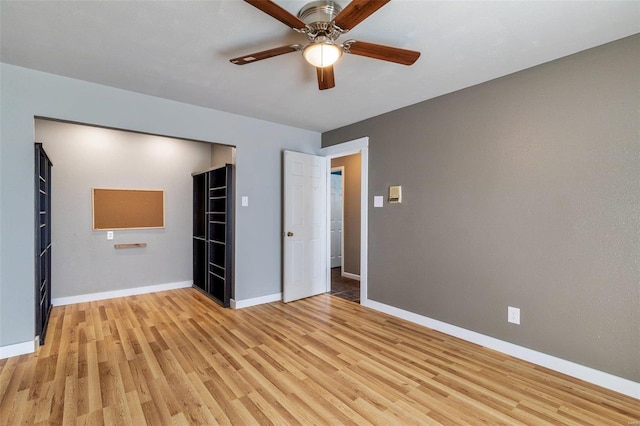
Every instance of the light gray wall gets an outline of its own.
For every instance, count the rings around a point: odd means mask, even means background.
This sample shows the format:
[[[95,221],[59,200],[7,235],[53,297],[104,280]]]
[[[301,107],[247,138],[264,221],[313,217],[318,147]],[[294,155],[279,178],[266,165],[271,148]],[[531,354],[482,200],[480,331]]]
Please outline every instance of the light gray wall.
[[[636,381],[640,380],[640,150],[640,36],[635,36],[323,134],[323,146],[369,136],[369,186],[371,195],[386,195],[389,185],[403,185],[403,203],[369,209],[368,294],[371,299]],[[507,324],[507,305],[521,308],[522,325]]]
[[[287,149],[313,153],[319,149],[320,134],[313,132],[108,87],[9,65],[0,64],[0,109],[2,124],[0,131],[0,211],[0,320],[0,346],[32,341],[34,336],[34,268],[33,263],[34,230],[33,167],[34,116],[45,117],[236,146],[236,182],[235,299],[242,300],[281,292],[281,150]],[[250,207],[240,207],[239,200],[242,195],[250,196]]]
[[[63,297],[167,283],[192,281],[192,173],[210,167],[211,144],[39,119],[35,123],[35,140],[42,143],[53,164],[52,177],[54,184],[52,202],[52,239],[55,243],[52,253],[52,298]],[[91,192],[91,188],[163,189],[165,198],[165,228],[145,230],[116,230],[112,241],[106,240],[106,231],[92,231]],[[116,250],[113,244],[147,242],[147,248]]]
[[[360,247],[361,225],[360,215],[361,193],[361,154],[354,154],[346,156],[332,159],[331,166],[336,167],[344,166],[343,184],[344,188],[343,200],[344,218],[343,228],[344,236],[344,250],[343,257],[344,271],[356,275],[360,275]]]

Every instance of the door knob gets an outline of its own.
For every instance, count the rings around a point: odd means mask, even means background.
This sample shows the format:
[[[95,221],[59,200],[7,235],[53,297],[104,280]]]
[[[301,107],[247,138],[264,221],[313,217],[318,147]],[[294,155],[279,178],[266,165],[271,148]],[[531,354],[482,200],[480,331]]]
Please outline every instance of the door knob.
[[[287,236],[290,237],[292,237],[294,235],[293,232],[287,232]]]

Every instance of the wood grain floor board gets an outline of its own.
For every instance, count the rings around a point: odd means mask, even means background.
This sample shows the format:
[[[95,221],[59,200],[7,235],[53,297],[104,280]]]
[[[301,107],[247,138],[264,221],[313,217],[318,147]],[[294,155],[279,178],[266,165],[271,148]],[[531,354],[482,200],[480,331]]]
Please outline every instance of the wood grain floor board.
[[[284,399],[279,398],[262,388],[255,389],[257,394],[272,407],[277,411],[280,416],[286,419],[285,424],[289,425],[300,424],[300,423],[292,413],[294,407],[288,407]]]
[[[257,390],[250,393],[245,397],[243,397],[243,403],[247,404],[246,399],[249,399],[255,407],[262,415],[268,419],[267,424],[281,425],[297,423],[292,415],[280,404],[272,399],[271,402],[264,398],[262,394]]]
[[[334,387],[328,386],[326,384],[327,380],[321,377],[314,377],[311,374],[305,381],[305,385],[311,390],[312,395],[316,395],[325,400],[329,404],[341,413],[341,420],[343,424],[363,424],[368,422],[355,408],[353,402],[356,399],[347,398],[343,398],[340,390]]]
[[[424,425],[640,425],[640,401],[358,305],[336,297],[322,295],[288,304],[278,302],[237,310],[223,309],[194,289],[179,290],[71,305],[53,308],[45,345],[36,353],[0,360],[0,425],[80,424],[137,425],[189,424],[259,425],[362,424],[393,425],[415,424]]]
[[[225,415],[223,409],[218,402],[209,391],[206,385],[201,381],[199,376],[193,372],[187,375],[193,386],[194,390],[198,395],[203,404],[210,412],[215,419],[215,423],[229,424],[229,418]]]

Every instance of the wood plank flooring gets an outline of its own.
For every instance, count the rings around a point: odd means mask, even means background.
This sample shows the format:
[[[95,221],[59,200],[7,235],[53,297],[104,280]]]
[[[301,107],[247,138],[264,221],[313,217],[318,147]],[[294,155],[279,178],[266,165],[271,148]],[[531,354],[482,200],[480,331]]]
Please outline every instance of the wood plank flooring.
[[[366,308],[325,294],[285,305],[279,302],[237,310],[223,309],[192,288],[58,307],[52,311],[46,344],[38,353],[0,360],[0,425],[44,424],[210,425],[214,424],[259,425],[317,424],[446,425],[505,424],[640,425],[639,401]]]

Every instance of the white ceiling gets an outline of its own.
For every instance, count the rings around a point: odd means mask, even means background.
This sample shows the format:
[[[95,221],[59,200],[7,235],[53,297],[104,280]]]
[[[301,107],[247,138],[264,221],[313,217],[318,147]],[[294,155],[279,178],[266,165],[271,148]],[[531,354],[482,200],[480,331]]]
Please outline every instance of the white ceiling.
[[[243,1],[4,1],[0,1],[1,61],[20,66],[316,131],[326,131],[524,69],[640,32],[640,1],[423,1],[393,0],[343,37],[420,51],[423,55],[410,67],[346,54],[335,66],[336,88],[318,91],[314,68],[307,64],[297,52],[242,66],[230,64],[228,58],[293,43],[303,43],[306,38]],[[276,0],[278,4],[294,14],[307,2]],[[348,0],[338,0],[344,6]]]

